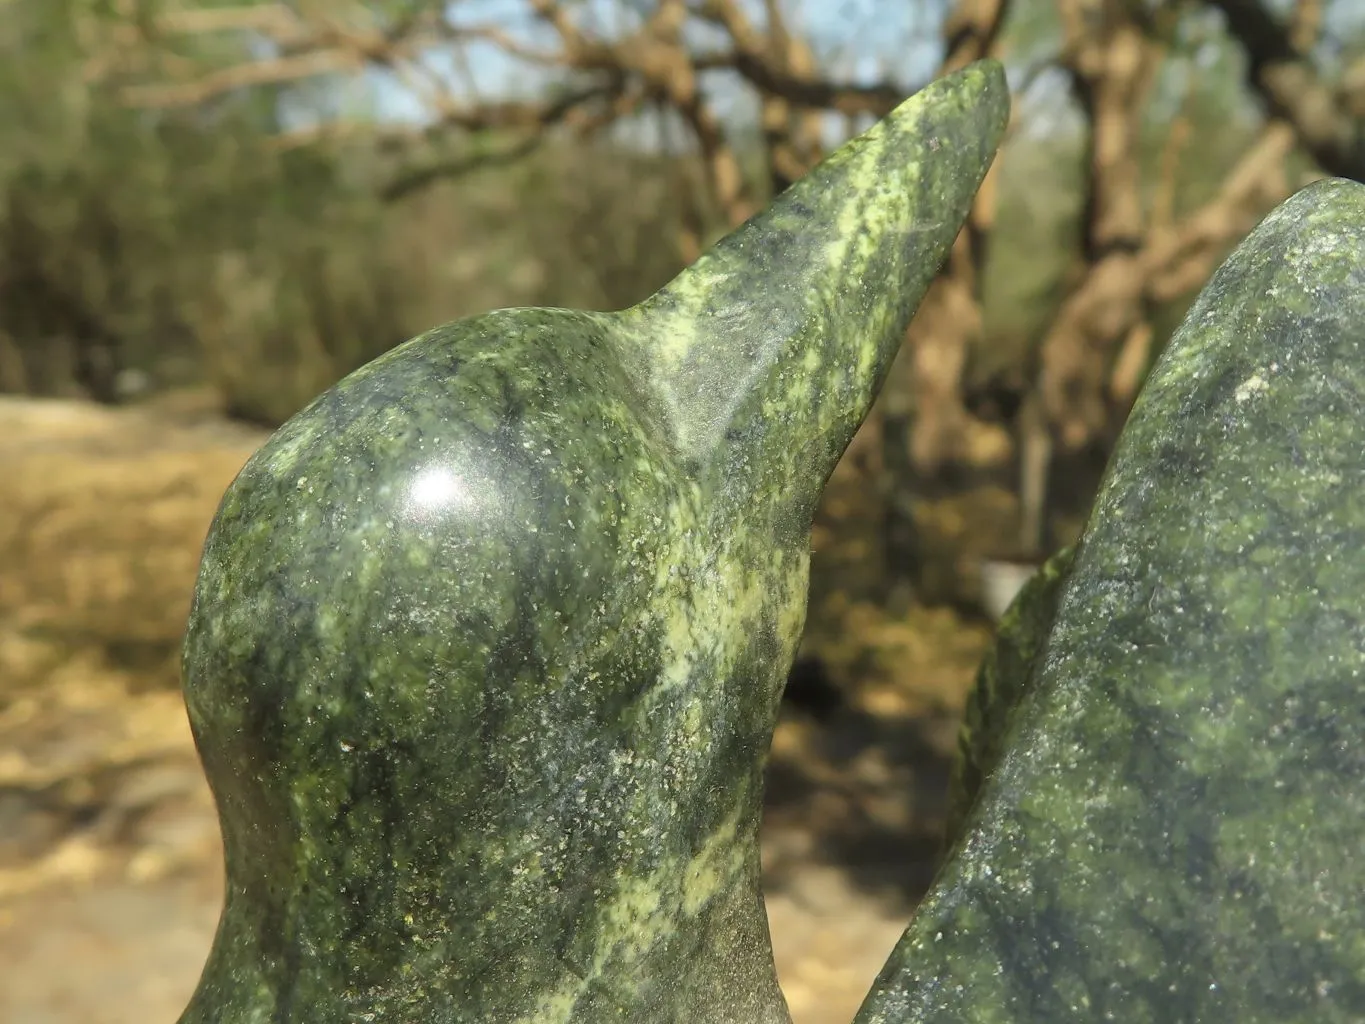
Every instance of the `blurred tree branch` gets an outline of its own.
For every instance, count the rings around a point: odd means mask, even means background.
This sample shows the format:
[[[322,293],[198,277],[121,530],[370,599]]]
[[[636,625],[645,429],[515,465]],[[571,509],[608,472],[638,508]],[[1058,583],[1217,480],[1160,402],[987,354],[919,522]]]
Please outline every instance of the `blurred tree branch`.
[[[1269,209],[1292,191],[1283,165],[1306,127],[1289,119],[1272,118],[1211,200],[1176,223],[1156,205],[1149,213],[1143,198],[1138,146],[1147,97],[1164,51],[1159,24],[1119,0],[1059,0],[1067,31],[1064,63],[1090,132],[1090,169],[1087,179],[1081,271],[1041,341],[1035,387],[1026,403],[1021,428],[1021,546],[1032,551],[1046,550],[1046,488],[1054,441],[1070,452],[1099,439],[1125,416],[1149,365],[1154,335],[1151,318],[1155,308],[1198,286],[1212,271],[1217,259]],[[1175,172],[1173,160],[1159,170],[1158,198]],[[1215,0],[1221,7],[1230,2],[1250,7],[1244,0]]]
[[[970,418],[963,401],[962,377],[970,354],[981,342],[984,325],[980,300],[981,276],[986,261],[997,201],[1000,164],[998,159],[985,178],[946,265],[932,286],[907,334],[909,380],[904,387],[908,405],[892,403],[888,411],[888,462],[901,466],[910,481],[932,477],[943,463],[960,462],[977,465],[998,460],[1009,441]],[[938,73],[946,74],[987,56],[999,56],[1000,33],[1011,8],[1010,0],[960,0],[949,10],[943,27],[947,48]]]
[[[569,4],[553,0],[527,0],[528,13],[557,35],[557,47],[533,46],[503,25],[457,23],[441,3],[413,4],[386,24],[359,5],[265,3],[250,6],[158,9],[139,21],[145,43],[162,54],[156,74],[128,76],[129,67],[102,67],[104,77],[151,78],[121,83],[120,94],[129,106],[148,108],[195,106],[250,87],[289,84],[320,76],[355,73],[371,66],[389,71],[429,105],[433,122],[424,133],[390,132],[389,141],[430,137],[444,129],[523,131],[534,135],[561,125],[581,134],[596,131],[653,103],[680,115],[697,145],[710,197],[731,227],[751,215],[763,200],[750,192],[737,157],[699,76],[724,69],[738,74],[760,93],[771,189],[779,191],[806,171],[821,156],[817,111],[881,115],[914,90],[887,81],[868,85],[841,84],[822,75],[807,42],[786,31],[779,3],[765,0],[766,26],[756,27],[738,0],[658,0],[632,31],[609,39],[585,30]],[[564,72],[571,86],[544,102],[501,102],[459,97],[422,59],[435,48],[461,49],[473,42],[489,44],[526,63]],[[274,51],[204,71],[200,63],[174,59],[177,40],[226,33],[248,34],[268,41]],[[385,188],[395,197],[487,161],[481,158],[434,161]],[[690,18],[722,30],[727,44],[697,51],[684,36]],[[525,139],[507,147],[503,155],[528,153],[534,144]],[[327,135],[328,128],[297,133],[293,143]]]
[[[959,238],[907,336],[907,355],[896,371],[905,387],[873,417],[885,457],[903,476],[906,494],[950,468],[1017,469],[1021,511],[1019,546],[1031,554],[1047,548],[1047,479],[1059,455],[1106,444],[1131,405],[1159,343],[1157,313],[1197,287],[1232,243],[1292,189],[1285,160],[1298,147],[1327,172],[1365,180],[1365,59],[1331,81],[1313,59],[1324,17],[1323,0],[1300,0],[1284,19],[1262,0],[949,0],[941,30],[943,74],[986,56],[1010,57],[1019,96],[1046,73],[1064,84],[1085,145],[1075,262],[1045,325],[1029,328],[1029,351],[1011,371],[1009,411],[978,417],[966,384],[973,354],[986,347],[982,281],[992,253],[1005,154],[987,176]],[[519,0],[524,23],[461,21],[466,5],[428,0],[386,4],[282,2],[203,7],[186,0],[125,18],[88,74],[114,83],[125,104],[137,108],[195,107],[238,92],[382,68],[425,104],[426,123],[349,125],[340,118],[278,133],[281,148],[344,137],[366,139],[399,158],[400,169],[377,186],[384,199],[409,197],[445,178],[522,159],[559,131],[585,137],[635,116],[653,114],[665,130],[681,129],[695,158],[683,172],[701,180],[686,210],[680,248],[686,260],[698,256],[714,226],[735,227],[816,163],[829,139],[830,114],[856,119],[884,114],[914,90],[888,73],[846,82],[816,57],[813,37],[793,26],[791,8],[775,0],[618,0],[610,29],[591,16],[601,7],[567,0]],[[1164,70],[1180,59],[1197,73],[1178,28],[1206,8],[1216,8],[1247,60],[1247,85],[1261,99],[1266,119],[1237,138],[1243,149],[1201,204],[1178,204],[1176,194],[1203,142],[1183,105],[1152,145],[1153,94]],[[545,92],[531,99],[495,98],[475,88],[467,50],[493,46],[545,80]],[[1025,69],[1011,41],[1011,19],[1041,8],[1057,17],[1061,42]],[[756,101],[761,145],[746,150],[723,115],[718,73],[744,84]],[[216,50],[217,63],[183,56],[188,40],[237,40]],[[429,58],[442,52],[467,80],[464,89]],[[462,133],[483,133],[470,145],[444,145]],[[913,515],[907,498],[892,518]],[[126,43],[135,28],[143,53]]]
[[[1301,144],[1326,173],[1365,182],[1365,59],[1358,59],[1335,86],[1323,81],[1310,55],[1321,28],[1321,0],[1299,0],[1288,22],[1280,20],[1262,0],[1208,0],[1226,17],[1228,29],[1247,51],[1249,81],[1264,100],[1272,116],[1282,119],[1292,126]]]

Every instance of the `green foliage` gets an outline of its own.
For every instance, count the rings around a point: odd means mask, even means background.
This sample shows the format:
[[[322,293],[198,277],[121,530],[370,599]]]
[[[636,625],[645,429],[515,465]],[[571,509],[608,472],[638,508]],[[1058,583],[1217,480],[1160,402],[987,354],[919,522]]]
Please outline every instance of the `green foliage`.
[[[305,152],[276,151],[251,108],[152,114],[130,109],[84,81],[97,56],[76,37],[98,35],[102,26],[92,9],[73,4],[43,12],[39,3],[12,3],[21,18],[9,24],[6,41],[12,52],[0,84],[0,108],[26,113],[6,122],[0,192],[0,388],[45,393],[81,390],[103,400],[117,399],[129,368],[169,377],[206,372],[219,382],[232,408],[255,419],[274,420],[344,372],[405,336],[408,327],[395,316],[396,276],[372,256],[380,209],[340,176],[337,161]]]
[[[344,373],[432,324],[493,307],[530,304],[615,309],[648,295],[680,268],[678,226],[686,210],[715,219],[689,160],[647,154],[605,141],[585,143],[552,136],[531,147],[496,130],[387,149],[362,130],[374,102],[355,81],[328,76],[230,91],[184,109],[136,110],[121,102],[122,82],[185,82],[260,55],[260,42],[236,31],[147,38],[155,3],[140,2],[141,29],[94,0],[0,0],[0,390],[120,397],[130,368],[168,385],[192,378],[212,380],[235,415],[275,424]],[[1085,139],[1064,84],[1054,78],[1017,97],[1021,125],[1002,152],[999,208],[983,281],[984,343],[969,356],[968,390],[1019,378],[1072,283],[1083,214]],[[1172,32],[1142,141],[1147,204],[1167,161],[1169,125],[1179,115],[1195,127],[1177,160],[1171,214],[1178,220],[1213,196],[1256,130],[1239,50],[1196,4]],[[1054,58],[1062,33],[1053,0],[1015,4],[1002,37],[1013,62],[1024,68]],[[478,168],[389,199],[388,187],[411,168],[462,163]],[[300,121],[323,124],[342,114],[363,126],[351,142],[290,140]],[[761,141],[750,132],[733,138],[745,173],[763,179]],[[413,0],[349,8],[381,25],[424,6]],[[1154,315],[1159,348],[1189,302],[1183,297]],[[530,154],[510,162],[496,154],[524,151]]]
[[[231,414],[260,423],[277,424],[341,376],[430,325],[493,306],[541,303],[616,309],[646,296],[679,270],[670,166],[611,148],[548,142],[517,166],[492,167],[390,203],[381,198],[388,168],[369,144],[291,144],[280,135],[281,91],[255,92],[184,110],[141,112],[120,104],[118,94],[83,83],[93,58],[77,37],[100,37],[101,24],[88,7],[13,0],[9,9],[23,15],[0,28],[0,114],[7,115],[0,130],[0,391],[120,398],[135,370],[164,385],[205,378],[219,389]],[[205,67],[227,62],[220,44],[204,57]]]

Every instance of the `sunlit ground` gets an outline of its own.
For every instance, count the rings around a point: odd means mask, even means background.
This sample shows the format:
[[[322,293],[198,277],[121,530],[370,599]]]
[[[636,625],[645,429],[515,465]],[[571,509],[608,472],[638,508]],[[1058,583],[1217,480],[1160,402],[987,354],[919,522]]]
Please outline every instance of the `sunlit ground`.
[[[0,468],[7,485],[0,512],[0,817],[0,1021],[22,1024],[151,1024],[174,1021],[194,987],[216,925],[222,882],[217,823],[175,687],[178,630],[202,535],[221,491],[261,434],[69,406],[43,406],[37,419],[15,403],[0,403]],[[849,1021],[932,875],[958,708],[987,635],[980,624],[964,624],[949,612],[912,611],[892,618],[868,601],[835,595],[812,614],[818,625],[803,661],[773,744],[763,867],[779,974],[797,1024],[831,1024]]]

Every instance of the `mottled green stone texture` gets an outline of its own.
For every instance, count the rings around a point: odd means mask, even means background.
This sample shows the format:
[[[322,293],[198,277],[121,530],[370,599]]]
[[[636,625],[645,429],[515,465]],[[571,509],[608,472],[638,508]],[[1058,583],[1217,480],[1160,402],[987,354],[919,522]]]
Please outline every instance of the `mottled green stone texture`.
[[[1058,603],[1074,559],[1074,547],[1067,547],[1050,558],[1026,583],[999,621],[994,644],[984,657],[968,699],[959,734],[958,751],[950,781],[949,808],[945,839],[950,848],[961,836],[964,823],[984,781],[1001,757],[1016,709],[1028,691],[1035,664],[1041,656],[1055,620]]]
[[[989,770],[958,844],[859,1015],[858,1023],[1124,1021],[1132,1024],[1365,1021],[1365,211],[1365,185],[1326,180],[1302,191],[1271,214],[1225,263],[1204,290],[1147,383],[1122,436],[1069,574],[1054,572],[1011,614],[1047,634],[1003,639],[997,692],[1019,703],[1013,715],[988,714],[995,739],[977,741]],[[1049,633],[1042,601],[1057,605]]]
[[[757,874],[762,764],[805,611],[811,517],[824,482],[871,404],[915,307],[947,253],[1002,134],[1009,106],[1001,68],[987,61],[932,85],[824,163],[653,298],[617,314],[514,308],[451,324],[412,340],[346,378],[290,421],[251,459],[225,496],[206,543],[185,649],[185,695],[194,732],[220,811],[227,856],[227,900],[213,949],[183,1024],[394,1022],[784,1023]]]

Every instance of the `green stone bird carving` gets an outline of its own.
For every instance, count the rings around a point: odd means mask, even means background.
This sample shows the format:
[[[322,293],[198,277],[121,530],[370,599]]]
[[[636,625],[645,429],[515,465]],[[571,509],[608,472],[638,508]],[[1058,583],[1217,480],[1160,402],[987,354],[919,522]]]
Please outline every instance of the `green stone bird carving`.
[[[453,323],[408,342],[349,376],[284,425],[249,462],[224,497],[205,546],[184,652],[185,695],[193,731],[219,807],[227,858],[227,904],[205,971],[181,1024],[362,1022],[783,1024],[789,1018],[775,978],[758,875],[762,770],[782,687],[804,624],[812,515],[825,481],[870,407],[915,309],[955,238],[1008,120],[1003,70],[987,61],[931,85],[827,160],[656,295],[621,313],[513,308]]]

